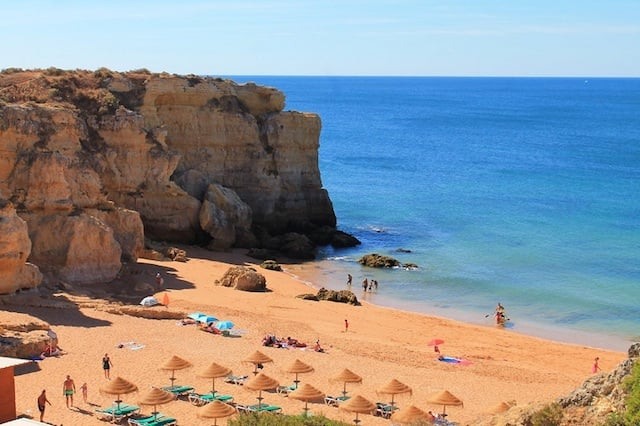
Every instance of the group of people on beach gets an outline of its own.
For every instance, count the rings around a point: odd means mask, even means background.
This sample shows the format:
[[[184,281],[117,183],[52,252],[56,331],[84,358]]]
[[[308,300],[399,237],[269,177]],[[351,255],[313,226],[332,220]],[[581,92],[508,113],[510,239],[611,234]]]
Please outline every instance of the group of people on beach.
[[[364,292],[370,291],[371,293],[374,289],[377,290],[378,288],[378,281],[373,279],[369,280],[369,279],[365,277],[362,282],[362,287]],[[353,282],[353,278],[352,275],[348,273],[347,276],[347,280],[346,284],[350,289]]]
[[[67,375],[63,383],[62,389],[62,393],[65,398],[66,406],[68,408],[74,408],[74,395],[76,392],[76,387],[75,382],[70,375]],[[46,390],[43,389],[37,400],[37,405],[40,415],[40,422],[43,422],[46,406],[46,404],[52,405],[48,399],[46,394]],[[113,365],[109,356],[106,352],[102,360],[102,366],[104,377],[108,380],[110,380],[110,370]],[[88,397],[88,385],[85,381],[80,387],[82,393],[83,401],[86,405]]]

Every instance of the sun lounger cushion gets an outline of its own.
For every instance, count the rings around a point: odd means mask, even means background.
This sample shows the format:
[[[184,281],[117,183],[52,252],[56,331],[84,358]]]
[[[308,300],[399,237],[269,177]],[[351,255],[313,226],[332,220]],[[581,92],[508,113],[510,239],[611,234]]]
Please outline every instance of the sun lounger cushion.
[[[176,425],[178,421],[174,418],[168,417],[164,417],[148,423],[143,424],[145,425],[143,426],[169,426]]]
[[[194,387],[185,385],[175,385],[173,386],[163,387],[162,389],[169,392],[173,393],[175,395],[184,395],[189,393],[193,391]]]
[[[289,386],[279,386],[276,388],[276,392],[278,393],[287,395],[292,392],[296,390],[297,388],[296,384],[293,384]]]
[[[250,405],[248,406],[236,404],[236,408],[240,411],[249,412],[255,412],[259,413],[262,412],[266,412],[278,414],[282,412],[282,408],[278,406],[263,403],[261,404]]]
[[[281,412],[282,408],[278,406],[262,403],[264,404],[257,404],[248,406],[248,411],[257,412],[269,412],[274,413]]]
[[[216,392],[214,396],[210,391],[209,393],[205,394],[191,393],[188,397],[189,401],[193,404],[199,406],[204,405],[215,400],[223,402],[228,402],[233,400],[233,395],[227,395],[221,394]]]
[[[225,378],[225,382],[239,385],[243,385],[246,380],[249,379],[247,375],[242,376],[238,376],[230,375]]]
[[[125,404],[120,404],[119,406],[115,405],[105,408],[99,408],[95,410],[104,417],[110,419],[117,421],[132,415],[140,410],[140,406]]]
[[[136,418],[132,418],[131,416],[128,420],[128,424],[131,426],[146,426],[155,421],[157,421],[166,417],[165,415],[161,413],[157,413],[156,415],[152,415]]]
[[[330,396],[326,396],[325,399],[325,404],[332,406],[338,406],[338,404],[347,400],[351,397],[347,396],[336,396],[338,397]]]
[[[394,411],[398,409],[398,407],[388,404],[380,402],[376,402],[376,410],[375,414],[381,417],[386,418],[390,418]]]

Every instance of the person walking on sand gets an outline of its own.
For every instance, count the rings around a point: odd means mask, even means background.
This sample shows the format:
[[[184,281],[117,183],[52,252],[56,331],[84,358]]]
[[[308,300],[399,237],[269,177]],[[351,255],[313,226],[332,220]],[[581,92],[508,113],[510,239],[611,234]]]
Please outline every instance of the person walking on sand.
[[[46,394],[46,390],[42,390],[42,392],[41,393],[37,399],[37,403],[38,409],[40,413],[40,422],[43,422],[43,418],[45,411],[45,404],[48,403],[51,407],[51,402],[47,399]]]
[[[88,387],[86,382],[85,381],[81,387],[83,401],[86,405],[87,402],[88,396]]]
[[[110,369],[113,365],[107,353],[106,352],[102,360],[102,364],[105,378],[109,379],[110,381]]]
[[[599,357],[596,357],[594,360],[594,362],[592,368],[592,373],[594,374],[601,370],[601,369],[599,365]]]
[[[348,273],[347,276],[348,274],[347,281],[347,286],[351,286],[352,284],[352,275]]]
[[[163,288],[164,280],[160,273],[158,272],[155,277],[157,286],[159,290]]]
[[[348,332],[349,324],[348,320],[346,319],[344,320],[345,330],[343,331]]]
[[[71,379],[69,375],[67,375],[65,380],[63,384],[63,395],[65,396],[67,408],[72,407],[73,407],[73,396],[76,391],[75,384],[73,380]]]

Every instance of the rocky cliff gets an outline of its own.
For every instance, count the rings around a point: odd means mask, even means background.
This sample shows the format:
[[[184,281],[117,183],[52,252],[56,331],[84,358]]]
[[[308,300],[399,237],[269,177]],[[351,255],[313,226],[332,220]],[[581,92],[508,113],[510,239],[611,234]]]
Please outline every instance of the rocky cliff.
[[[115,278],[123,261],[134,261],[143,250],[144,238],[167,241],[208,244],[211,248],[260,247],[292,231],[311,235],[319,229],[335,229],[336,220],[330,200],[321,183],[318,162],[320,119],[315,114],[284,111],[284,95],[279,90],[249,84],[239,85],[229,80],[139,72],[119,73],[103,69],[96,71],[66,71],[52,69],[35,71],[7,70],[0,73],[0,201],[0,223],[12,223],[12,233],[0,235],[0,277],[17,277],[10,280],[0,280],[0,294],[35,285],[41,279],[38,270],[69,282],[104,282]]]

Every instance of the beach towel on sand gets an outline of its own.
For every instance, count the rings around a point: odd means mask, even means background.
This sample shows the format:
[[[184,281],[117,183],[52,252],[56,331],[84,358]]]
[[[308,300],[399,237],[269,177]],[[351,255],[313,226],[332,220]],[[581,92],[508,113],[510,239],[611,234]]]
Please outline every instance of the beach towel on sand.
[[[140,305],[147,307],[148,307],[160,304],[159,303],[159,302],[156,298],[152,296],[148,296],[148,297],[143,298],[140,303]]]
[[[467,365],[471,364],[471,361],[465,359],[453,357],[445,356],[443,356],[438,358],[439,361],[454,364]]]

